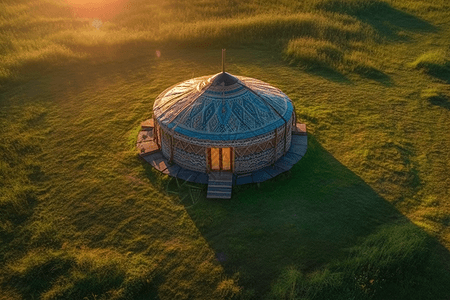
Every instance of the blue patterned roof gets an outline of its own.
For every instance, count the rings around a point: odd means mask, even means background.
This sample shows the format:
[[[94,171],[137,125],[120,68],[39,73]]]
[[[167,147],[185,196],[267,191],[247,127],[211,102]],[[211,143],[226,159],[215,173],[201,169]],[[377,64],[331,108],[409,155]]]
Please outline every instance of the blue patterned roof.
[[[262,81],[248,77],[236,76],[226,73],[219,73],[214,75],[190,79],[169,88],[158,96],[154,104],[154,118],[161,124],[181,134],[198,139],[227,141],[231,140],[251,138],[271,131],[289,121],[293,112],[293,106],[291,100],[280,90]]]

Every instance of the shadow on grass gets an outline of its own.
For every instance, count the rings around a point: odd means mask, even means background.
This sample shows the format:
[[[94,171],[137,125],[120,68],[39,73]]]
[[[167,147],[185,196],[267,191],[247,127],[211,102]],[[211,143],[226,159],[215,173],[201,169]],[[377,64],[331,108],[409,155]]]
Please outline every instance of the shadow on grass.
[[[381,71],[375,68],[366,66],[364,67],[359,67],[355,68],[354,73],[356,73],[362,77],[368,79],[376,81],[384,85],[385,86],[393,86],[393,82],[392,79],[388,75]]]
[[[318,7],[328,11],[350,14],[355,16],[364,22],[372,26],[381,36],[393,39],[405,39],[398,34],[403,30],[421,32],[434,32],[438,29],[431,24],[413,15],[395,8],[383,1],[357,1],[349,2],[338,0],[328,1]]]
[[[358,75],[363,78],[376,81],[386,86],[393,86],[393,81],[389,76],[383,72],[371,66],[361,64],[356,66],[344,66],[348,70],[343,72],[334,68],[333,68],[332,64],[328,64],[327,62],[319,61],[314,62],[312,61],[303,61],[300,59],[291,59],[288,57],[284,57],[287,61],[292,60],[288,63],[293,67],[296,68],[298,67],[307,73],[313,75],[322,77],[330,81],[343,84],[352,84],[353,82],[347,77],[345,73],[353,73]]]
[[[203,200],[187,210],[202,234],[216,253],[217,259],[229,274],[239,273],[240,282],[249,298],[260,299],[268,295],[274,281],[284,269],[294,265],[300,272],[310,273],[330,264],[348,259],[348,248],[353,247],[366,237],[374,233],[381,225],[410,224],[409,220],[396,210],[394,206],[381,197],[359,177],[340,163],[316,141],[313,136],[309,136],[309,143],[307,155],[288,172],[259,185],[234,186],[233,197],[230,201]],[[408,287],[419,295],[434,289],[414,284]],[[435,242],[440,248],[440,257],[448,263],[450,254],[446,249]],[[436,253],[436,246],[430,250]],[[419,232],[423,231],[411,224]]]
[[[450,110],[450,103],[449,98],[443,95],[437,95],[439,96],[435,96],[428,98],[429,103],[433,105],[442,107],[447,109]]]
[[[447,83],[450,84],[450,61],[449,63],[448,61],[443,64],[428,64],[426,67],[426,72],[430,75]]]
[[[376,81],[381,84],[385,86],[392,86],[393,82],[389,76],[383,72],[375,68],[371,67],[364,66],[360,66],[355,68],[352,72],[357,74],[363,78]],[[330,81],[338,83],[347,84],[351,84],[353,83],[347,76],[342,73],[331,68],[321,68],[319,69],[305,70],[309,73],[313,75],[320,76]]]
[[[413,15],[397,9],[384,2],[380,2],[376,7],[367,9],[360,11],[355,15],[368,24],[375,28],[380,35],[390,38],[399,38],[398,33],[403,30],[429,32],[435,32],[437,29],[429,23]]]

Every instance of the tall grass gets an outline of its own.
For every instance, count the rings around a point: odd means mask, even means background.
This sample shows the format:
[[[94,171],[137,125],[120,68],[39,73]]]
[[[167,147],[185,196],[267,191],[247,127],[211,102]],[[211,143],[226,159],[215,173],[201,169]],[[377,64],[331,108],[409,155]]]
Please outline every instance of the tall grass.
[[[410,64],[411,67],[419,69],[425,69],[428,71],[432,71],[440,68],[444,68],[445,64],[449,62],[448,61],[446,57],[446,54],[444,50],[439,50],[437,51],[431,51],[423,54],[418,57],[415,61]]]
[[[434,274],[433,269],[439,264],[438,257],[430,254],[429,247],[430,240],[427,236],[412,225],[404,224],[398,224],[383,227],[356,246],[348,250],[348,258],[329,265],[324,269],[306,276],[294,267],[290,267],[284,270],[272,288],[272,299],[390,299],[394,294],[397,299],[423,299],[428,298],[427,291],[431,280],[437,280],[443,284],[450,279],[447,273]],[[445,297],[445,289],[439,291],[440,297]],[[401,291],[397,288],[401,286]]]
[[[378,0],[318,0],[315,4],[317,8],[322,9],[328,11],[344,13],[349,14],[358,14],[364,12],[373,13],[377,12],[381,8],[389,7],[386,2]]]
[[[32,158],[34,154],[40,153],[43,136],[32,128],[27,127],[40,123],[42,116],[46,114],[46,110],[38,105],[23,106],[20,113],[22,121],[16,124],[6,121],[5,114],[12,112],[7,109],[0,114],[1,118],[0,125],[4,128],[9,128],[9,131],[2,130],[2,142],[0,145],[0,236],[8,238],[14,233],[19,225],[32,213],[32,208],[37,204],[37,195],[39,191],[33,183],[34,182],[42,179],[41,164]],[[1,247],[5,247],[4,243]]]
[[[248,44],[276,39],[296,37],[307,37],[325,40],[340,44],[350,40],[363,41],[372,38],[369,28],[352,17],[335,14],[327,16],[311,13],[283,13],[276,11],[269,13],[247,13],[238,18],[229,18],[225,16],[211,18],[212,12],[205,14],[190,14],[183,22],[179,22],[181,14],[185,14],[185,10],[172,8],[178,6],[170,2],[157,6],[150,5],[154,15],[126,14],[104,23],[100,28],[94,28],[89,20],[73,18],[69,7],[50,1],[43,3],[32,1],[14,5],[3,3],[3,21],[0,26],[6,34],[2,36],[3,43],[0,52],[3,57],[0,63],[0,81],[8,80],[32,66],[36,69],[74,62],[90,57],[115,59],[127,50],[130,56],[149,47],[160,47],[166,44],[171,47],[204,46],[230,47],[236,44]],[[202,5],[194,3],[188,5],[187,10],[195,13]],[[169,22],[168,18],[178,20]]]
[[[190,40],[194,41],[205,39],[220,45],[231,45],[235,43],[241,44],[247,42],[251,42],[269,40],[275,38],[288,38],[294,36],[300,36],[320,38],[336,42],[341,42],[347,40],[365,40],[367,37],[364,27],[354,19],[341,16],[335,19],[331,19],[324,16],[304,13],[305,14],[285,15],[260,15],[246,18],[227,20],[197,22],[191,25],[186,26],[178,32],[173,29],[180,24],[175,24],[162,29],[162,38],[169,40]]]
[[[81,55],[72,52],[61,45],[56,44],[46,39],[46,36],[57,31],[64,30],[71,30],[86,26],[86,21],[73,19],[72,14],[68,6],[60,1],[34,1],[30,0],[17,2],[13,1],[0,3],[0,54],[1,58],[0,63],[0,84],[9,79],[17,77],[23,70],[33,66],[38,68],[47,67],[54,65],[59,65],[66,59],[79,58]]]
[[[409,64],[412,68],[424,71],[430,75],[443,80],[448,83],[450,82],[450,60],[446,50],[441,49],[427,52],[419,56],[416,60]]]
[[[292,62],[301,64],[308,68],[318,68],[325,67],[338,68],[343,60],[344,54],[342,50],[332,43],[328,41],[311,39],[312,38],[298,38],[293,40],[290,40],[286,48],[285,52],[287,56],[292,58]]]
[[[128,257],[109,249],[66,249],[62,250],[35,250],[13,264],[6,267],[7,277],[11,286],[18,288],[25,295],[47,299],[93,299],[132,299],[136,297],[153,297],[156,292],[152,282],[156,275],[154,270],[156,265],[149,260],[138,256]]]
[[[290,64],[295,65],[307,70],[333,70],[344,74],[352,72],[373,79],[382,79],[387,77],[375,66],[374,60],[370,59],[370,51],[368,46],[363,48],[352,46],[359,43],[357,40],[352,42],[350,39],[346,41],[350,42],[346,45],[340,45],[327,40],[308,38],[296,38],[289,41],[284,51],[285,58]],[[367,41],[368,45],[371,42]]]

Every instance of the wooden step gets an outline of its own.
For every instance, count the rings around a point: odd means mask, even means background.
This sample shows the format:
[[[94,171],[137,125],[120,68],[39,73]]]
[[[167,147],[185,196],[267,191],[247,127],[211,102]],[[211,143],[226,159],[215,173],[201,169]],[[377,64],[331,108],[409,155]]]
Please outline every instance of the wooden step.
[[[306,136],[307,134],[306,128],[306,124],[296,123],[295,127],[293,127],[292,133],[295,135]]]
[[[152,117],[151,119],[145,120],[145,121],[141,123],[141,129],[143,130],[150,129],[154,128],[154,121]]]
[[[213,188],[208,190],[208,194],[214,194],[227,195],[231,195],[232,190],[230,189],[215,189]]]
[[[232,192],[232,184],[233,174],[229,172],[213,172],[209,174],[208,183],[207,198],[213,198],[230,199]]]
[[[212,199],[230,199],[231,197],[231,193],[227,194],[217,193],[210,192],[208,193],[207,194],[207,198]]]

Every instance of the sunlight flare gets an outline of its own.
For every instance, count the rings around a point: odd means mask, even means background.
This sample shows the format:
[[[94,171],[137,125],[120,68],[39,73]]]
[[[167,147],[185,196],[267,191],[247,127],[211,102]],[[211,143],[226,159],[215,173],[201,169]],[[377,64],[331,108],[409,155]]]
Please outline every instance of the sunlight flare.
[[[102,21],[98,19],[94,19],[92,22],[92,26],[98,30],[100,29],[100,28],[103,24],[103,22]]]

